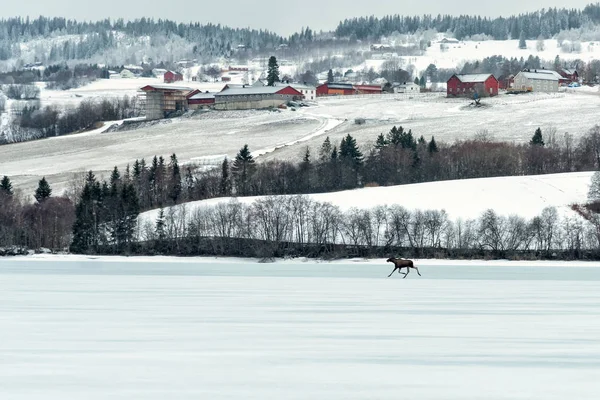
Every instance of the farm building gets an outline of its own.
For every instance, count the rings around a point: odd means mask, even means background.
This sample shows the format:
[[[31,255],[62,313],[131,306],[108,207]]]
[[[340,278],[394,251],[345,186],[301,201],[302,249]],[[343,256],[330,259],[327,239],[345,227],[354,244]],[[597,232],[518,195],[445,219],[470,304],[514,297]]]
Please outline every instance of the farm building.
[[[381,94],[382,92],[382,87],[379,85],[354,85],[354,88],[356,92],[356,94]]]
[[[560,81],[562,77],[555,71],[541,70],[528,70],[530,69],[519,72],[515,77],[514,80],[513,90],[518,91],[526,91],[545,92],[549,93],[554,92],[558,92]]]
[[[206,92],[207,93],[200,92],[199,90],[195,90],[186,96],[187,97],[188,109],[193,110],[199,109],[205,107],[213,106],[215,103],[215,94]]]
[[[566,83],[579,82],[579,77],[578,72],[574,69],[562,69],[558,71],[559,73],[563,78],[563,79],[567,81]]]
[[[447,81],[447,97],[472,97],[476,92],[481,97],[490,97],[498,95],[499,83],[497,79],[492,74],[455,74]]]
[[[179,73],[172,71],[168,71],[163,75],[164,83],[172,83],[180,81],[183,81],[183,75]]]
[[[316,87],[309,85],[305,84],[301,84],[293,83],[288,85],[303,94],[305,100],[316,100]]]
[[[397,93],[403,93],[407,94],[420,93],[421,88],[420,85],[416,84],[413,82],[405,82],[394,87],[394,92]]]
[[[120,73],[120,77],[123,79],[131,79],[135,78],[135,77],[134,73],[127,69],[123,69]]]
[[[353,85],[348,83],[325,83],[317,87],[316,91],[316,95],[319,96],[344,95],[353,95],[357,93]]]
[[[188,109],[188,101],[187,96],[192,90],[191,88],[166,85],[148,85],[141,88],[141,89],[145,94],[146,120],[162,119],[170,113],[176,111],[183,111]]]
[[[304,98],[303,94],[289,85],[285,86],[270,86],[258,87],[247,85],[240,87],[230,87],[226,86],[221,92],[215,94],[215,108],[219,110],[261,109],[281,106],[289,101],[300,100]]]

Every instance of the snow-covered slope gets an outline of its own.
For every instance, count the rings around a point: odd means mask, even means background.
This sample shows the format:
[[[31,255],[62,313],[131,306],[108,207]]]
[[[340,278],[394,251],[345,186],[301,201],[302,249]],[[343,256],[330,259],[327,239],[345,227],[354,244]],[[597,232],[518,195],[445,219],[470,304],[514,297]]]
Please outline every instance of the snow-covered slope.
[[[446,210],[451,220],[464,219],[477,219],[486,209],[492,209],[501,215],[517,215],[527,218],[531,218],[540,214],[544,207],[555,206],[562,216],[575,216],[574,212],[570,209],[569,205],[586,201],[592,172],[587,172],[532,176],[504,177],[436,182],[386,187],[366,188],[340,192],[314,194],[308,195],[314,200],[333,204],[344,210],[355,208],[369,209],[382,205],[400,205],[410,210]],[[191,215],[194,209],[229,201],[229,197],[188,203],[184,206]],[[159,210],[151,210],[140,215],[140,221],[156,221]],[[244,197],[237,200],[249,204],[261,197]]]

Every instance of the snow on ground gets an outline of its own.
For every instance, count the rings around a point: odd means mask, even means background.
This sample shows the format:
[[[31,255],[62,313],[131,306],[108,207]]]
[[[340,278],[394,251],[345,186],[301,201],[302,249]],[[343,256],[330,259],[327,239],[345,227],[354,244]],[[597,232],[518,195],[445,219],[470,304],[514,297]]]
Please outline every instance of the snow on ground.
[[[517,215],[526,218],[532,218],[540,214],[545,207],[556,207],[561,216],[577,216],[568,206],[586,202],[591,178],[593,171],[561,174],[473,179],[423,183],[385,187],[365,188],[339,192],[311,194],[307,196],[316,201],[330,203],[337,206],[344,212],[352,208],[370,209],[380,206],[400,205],[410,210],[445,210],[451,220],[479,218],[484,211],[491,209],[501,215]],[[230,198],[218,198],[207,200],[185,203],[187,214],[191,217],[195,209],[230,201]],[[151,210],[140,215],[140,222],[148,221],[153,223],[158,217],[159,210]],[[261,196],[237,198],[242,203],[249,204],[261,198]]]
[[[414,399],[549,399],[595,399],[600,388],[600,268],[557,268],[510,266],[499,267],[422,265],[421,278],[411,273],[406,280],[385,277],[392,269],[382,261],[366,264],[356,262],[275,264],[213,262],[152,264],[101,260],[28,262],[8,260],[0,264],[0,355],[0,386],[3,397],[11,400],[98,399],[214,399],[348,400],[409,398]]]
[[[127,96],[136,96],[140,94],[140,88],[147,85],[165,84],[163,79],[155,78],[136,78],[132,79],[100,79],[82,87],[64,91],[60,90],[51,90],[45,89],[45,83],[37,83],[41,90],[40,97],[43,106],[54,105],[61,107],[78,105],[81,101],[86,99],[111,98]],[[175,82],[172,86],[183,86],[204,91],[214,92],[221,91],[226,84],[222,82],[216,82],[212,83],[188,81]]]
[[[403,61],[405,69],[408,65],[413,65],[420,76],[430,64],[434,64],[439,68],[449,69],[462,67],[465,62],[475,61],[494,56],[503,56],[507,58],[527,59],[530,55],[537,56],[544,61],[554,61],[557,55],[563,60],[567,61],[580,60],[587,62],[600,58],[600,42],[581,42],[581,52],[564,53],[558,45],[558,41],[554,39],[544,40],[544,51],[537,51],[537,40],[527,40],[527,49],[519,49],[519,40],[511,40],[499,41],[495,40],[483,41],[462,41],[456,44],[444,44],[446,50],[442,50],[440,42],[433,42],[432,46],[428,48],[422,56],[402,56],[398,58]],[[360,65],[351,67],[354,71],[373,68],[378,71],[388,59],[369,59]]]
[[[439,94],[362,96],[340,97],[321,99],[313,107],[303,107],[294,112],[287,109],[278,114],[264,111],[224,112],[210,112],[200,117],[175,119],[170,123],[124,132],[103,133],[99,131],[83,135],[74,135],[31,142],[0,146],[0,174],[9,176],[16,186],[32,193],[40,177],[45,176],[53,186],[55,193],[59,193],[74,173],[86,170],[108,171],[115,165],[122,167],[138,158],[176,153],[181,162],[227,154],[232,158],[245,143],[263,159],[300,159],[307,145],[314,155],[327,135],[336,144],[349,133],[356,138],[359,145],[367,149],[380,133],[387,133],[395,124],[411,130],[416,136],[435,137],[437,141],[452,142],[457,139],[473,137],[478,131],[486,130],[497,140],[528,142],[538,126],[544,130],[555,129],[559,137],[568,132],[577,137],[584,133],[598,122],[595,116],[600,105],[600,96],[588,93],[568,93],[553,94],[504,95],[482,101],[487,107],[474,109],[466,99],[447,99]],[[366,125],[354,125],[354,118],[366,118]]]

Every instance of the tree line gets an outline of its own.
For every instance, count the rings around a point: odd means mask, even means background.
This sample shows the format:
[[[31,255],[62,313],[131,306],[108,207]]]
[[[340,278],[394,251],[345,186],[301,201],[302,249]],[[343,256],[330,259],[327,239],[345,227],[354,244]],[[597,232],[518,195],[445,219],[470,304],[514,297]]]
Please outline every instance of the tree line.
[[[361,40],[369,39],[376,40],[384,36],[389,36],[396,32],[403,34],[411,34],[421,30],[435,29],[439,32],[451,32],[458,39],[476,35],[486,35],[498,40],[519,39],[522,31],[525,39],[550,38],[564,30],[576,29],[588,24],[597,24],[600,20],[600,4],[596,3],[586,6],[583,10],[560,8],[549,8],[538,11],[505,17],[490,18],[472,15],[453,16],[449,15],[433,15],[413,16],[390,15],[379,18],[373,16],[348,19],[340,22],[335,32],[338,37],[345,38],[353,38]]]

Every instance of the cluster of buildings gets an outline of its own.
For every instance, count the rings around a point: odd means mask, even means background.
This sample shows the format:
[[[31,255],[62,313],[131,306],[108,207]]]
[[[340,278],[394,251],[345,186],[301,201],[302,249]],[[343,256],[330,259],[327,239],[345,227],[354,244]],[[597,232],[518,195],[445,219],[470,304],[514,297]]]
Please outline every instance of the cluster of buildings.
[[[490,97],[498,95],[499,89],[506,89],[509,93],[532,92],[542,92],[547,93],[558,92],[560,87],[579,81],[579,77],[577,71],[568,69],[562,69],[559,71],[555,71],[543,69],[525,69],[514,76],[510,76],[503,79],[499,80],[491,74],[454,74],[447,82],[447,97],[474,97],[476,94],[480,97]]]
[[[255,109],[278,108],[292,101],[312,100],[316,99],[316,88],[305,85],[281,83],[274,86],[265,86],[261,84],[250,85],[228,84],[218,93],[209,93],[187,87],[168,84],[148,85],[141,88],[145,95],[146,119],[150,120],[164,118],[174,112],[192,110],[208,107],[218,110],[240,110]]]

